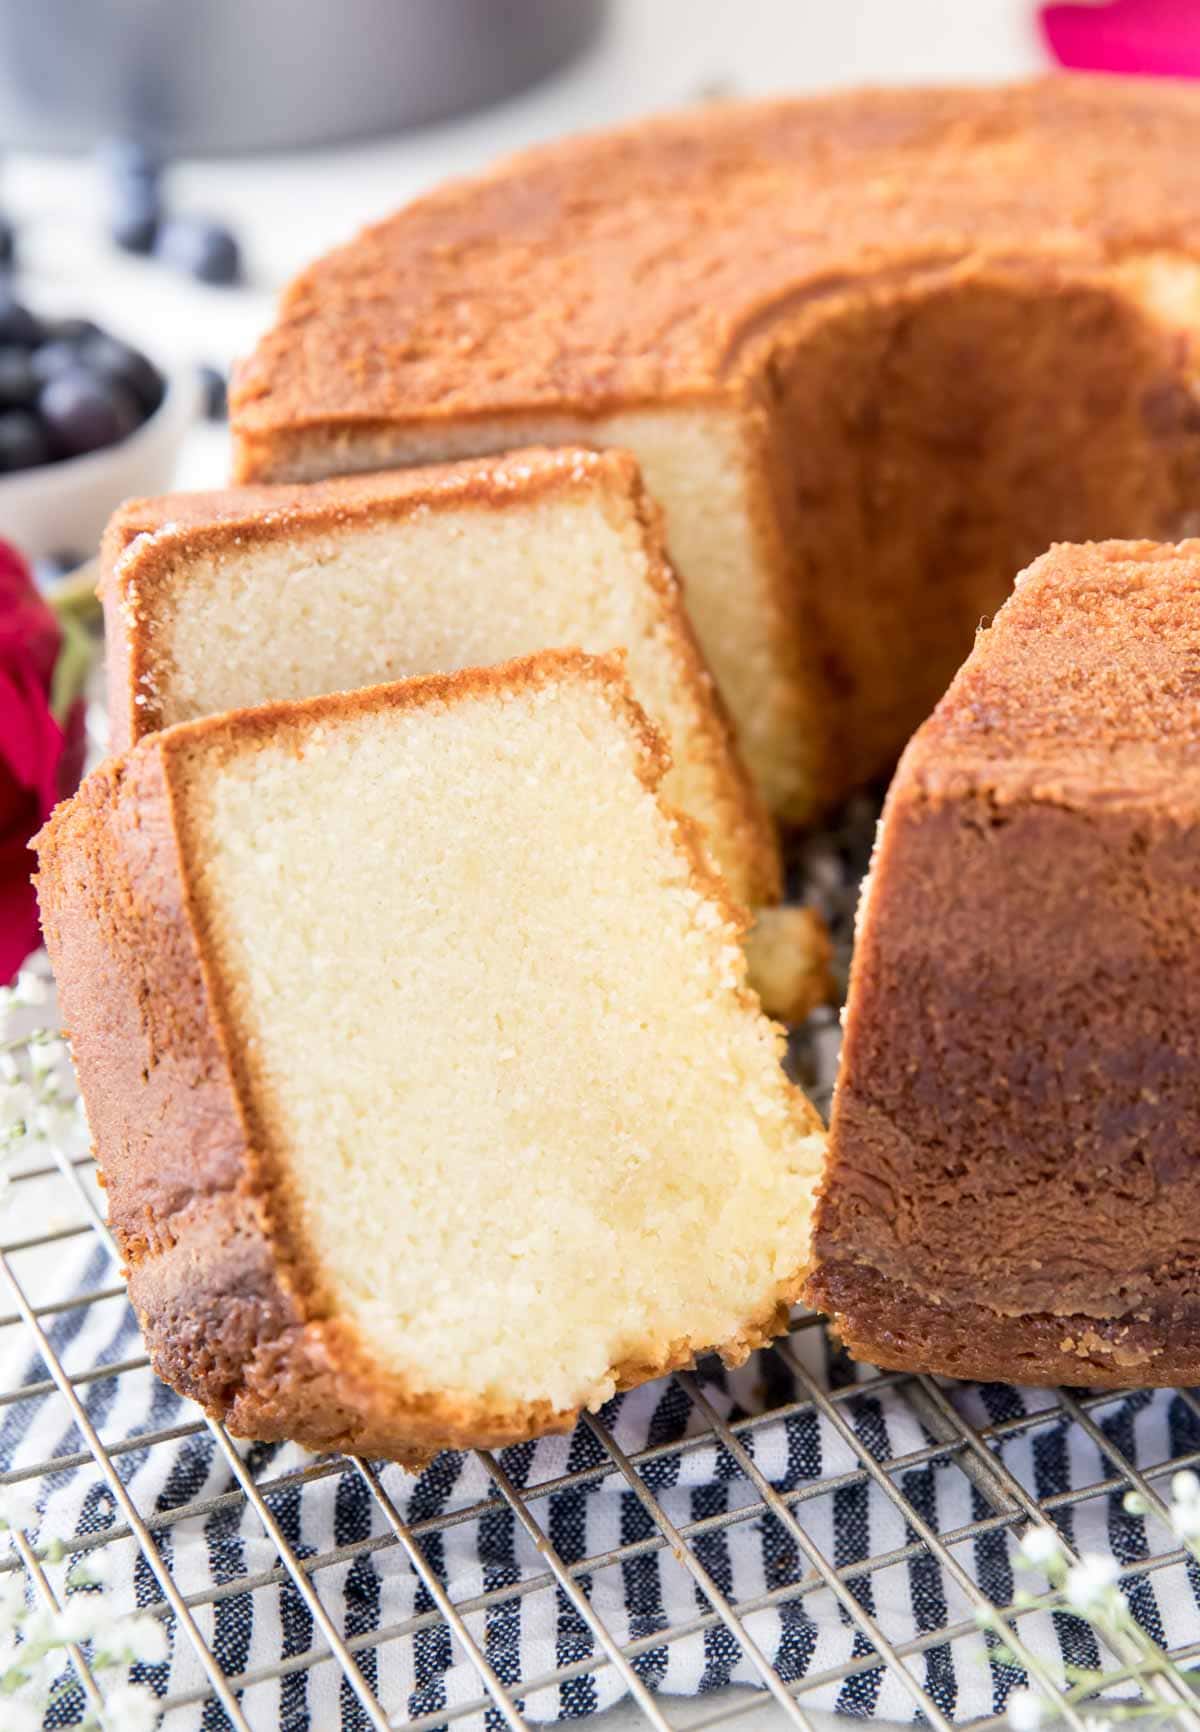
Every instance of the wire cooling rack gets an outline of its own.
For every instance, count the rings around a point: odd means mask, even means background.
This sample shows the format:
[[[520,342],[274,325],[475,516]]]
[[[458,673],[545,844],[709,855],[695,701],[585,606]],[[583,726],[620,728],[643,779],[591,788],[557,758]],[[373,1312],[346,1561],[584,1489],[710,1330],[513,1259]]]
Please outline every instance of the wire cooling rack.
[[[1173,1396],[1171,1443],[1146,1462],[1105,1417],[1129,1397],[1057,1389],[1006,1404],[995,1390],[974,1417],[938,1379],[851,1368],[814,1317],[797,1317],[789,1338],[757,1357],[764,1411],[745,1414],[722,1397],[722,1376],[705,1368],[673,1379],[693,1422],[686,1435],[627,1451],[603,1415],[586,1417],[564,1473],[523,1483],[504,1453],[477,1453],[483,1496],[429,1515],[406,1519],[392,1490],[398,1470],[355,1457],[308,1458],[280,1473],[188,1404],[130,1436],[109,1436],[90,1393],[150,1373],[141,1354],[79,1366],[68,1348],[100,1309],[128,1307],[123,1286],[99,1253],[113,1250],[90,1157],[55,1148],[43,1163],[15,1176],[17,1202],[4,1219],[30,1229],[0,1246],[0,1269],[9,1292],[0,1337],[18,1332],[26,1348],[22,1378],[0,1391],[0,1447],[6,1417],[27,1404],[60,1402],[63,1421],[55,1450],[0,1477],[42,1492],[82,1473],[108,1501],[108,1524],[63,1536],[72,1554],[124,1544],[139,1582],[138,1598],[195,1657],[194,1683],[163,1698],[166,1728],[187,1709],[205,1732],[291,1730],[283,1709],[255,1709],[255,1686],[296,1676],[330,1670],[340,1677],[340,1725],[366,1728],[530,1725],[525,1703],[557,1690],[564,1717],[579,1712],[578,1682],[610,1673],[656,1732],[690,1731],[767,1714],[806,1728],[837,1686],[843,1707],[866,1712],[854,1680],[889,1678],[916,1719],[948,1732],[955,1711],[940,1683],[939,1660],[956,1640],[978,1635],[978,1613],[1000,1611],[1010,1655],[994,1663],[993,1708],[970,1723],[997,1723],[1006,1690],[1024,1674],[1046,1680],[1047,1665],[1025,1638],[1030,1619],[1054,1617],[1060,1636],[1071,1620],[1047,1593],[1014,1603],[1012,1590],[986,1592],[968,1558],[1034,1525],[1051,1525],[1067,1541],[1083,1508],[1115,1509],[1127,1489],[1140,1492],[1152,1513],[1120,1571],[1132,1601],[1163,1572],[1173,1572],[1185,1610],[1151,1631],[1177,1662],[1200,1654],[1197,1577],[1168,1530],[1162,1491],[1173,1470],[1200,1464],[1200,1399],[1186,1389]],[[693,1595],[688,1614],[630,1639],[605,1624],[592,1588],[605,1571],[634,1569],[646,1557],[660,1557],[687,1574]],[[534,1573],[458,1595],[437,1561],[452,1529],[505,1509],[538,1558]],[[830,1596],[851,1640],[839,1662],[796,1674],[771,1659],[755,1632],[756,1614],[785,1605],[802,1610],[814,1596]],[[501,1676],[488,1656],[487,1628],[520,1598],[549,1592],[580,1634],[575,1656],[531,1654],[527,1674]],[[424,1634],[471,1667],[475,1684],[423,1712],[389,1699],[383,1684],[388,1648]],[[571,1555],[547,1514],[564,1492],[587,1491],[610,1479],[626,1489],[645,1516],[640,1528],[585,1556]],[[328,1584],[350,1567],[412,1571],[421,1588],[411,1616],[389,1627],[354,1630],[330,1608]],[[222,1477],[219,1489],[138,1509],[128,1466],[208,1432]],[[374,1506],[370,1533],[352,1540],[300,1546],[282,1512],[299,1491],[326,1479],[351,1487]],[[184,1524],[218,1519],[259,1529],[258,1568],[236,1567],[196,1589],[187,1582],[172,1535]],[[761,1688],[673,1698],[653,1688],[673,1647],[698,1635],[735,1653]],[[304,1614],[274,1663],[239,1670],[238,1645],[216,1640],[222,1613],[285,1593]],[[809,1415],[843,1450],[830,1469],[783,1490],[761,1465],[766,1429]],[[718,1578],[711,1541],[744,1523],[771,1523],[784,1541],[773,1576],[737,1599]],[[898,1517],[898,1543],[841,1557],[814,1516],[823,1503],[872,1495]],[[1021,1439],[1065,1444],[1094,1445],[1095,1477],[1054,1490],[1009,1464]],[[702,1514],[671,1515],[662,1488],[677,1482],[690,1453],[716,1448],[724,1483],[740,1492]],[[840,892],[847,857],[860,860],[872,813],[862,814],[852,844],[800,863],[845,937],[853,895]],[[916,1619],[894,1617],[880,1581],[901,1566],[915,1580],[930,1563],[947,1589]],[[78,1246],[92,1245],[104,1284],[43,1300],[38,1287]],[[47,1725],[66,1725],[104,1707],[104,1685],[80,1650],[70,1652],[78,1685]],[[811,1082],[827,1081],[837,1037],[833,1014],[815,1019],[792,1057]],[[928,1498],[914,1490],[936,1472],[966,1487],[970,1519],[942,1528]],[[884,1399],[912,1419],[907,1448],[891,1453],[861,1420]],[[43,1605],[56,1605],[51,1575],[22,1534],[0,1571],[23,1570]],[[1200,1732],[1196,1701],[1165,1671],[1152,1687],[1183,1723]],[[1117,1677],[1130,1657],[1119,1639],[1092,1661]],[[1081,1732],[1080,1709],[1067,1703],[1064,1722]]]

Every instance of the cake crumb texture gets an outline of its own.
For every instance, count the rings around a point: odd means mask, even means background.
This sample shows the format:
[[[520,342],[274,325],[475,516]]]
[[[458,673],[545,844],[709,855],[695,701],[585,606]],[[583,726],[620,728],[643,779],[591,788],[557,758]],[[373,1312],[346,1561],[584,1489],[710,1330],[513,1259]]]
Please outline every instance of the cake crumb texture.
[[[565,653],[175,725],[94,772],[38,838],[40,901],[114,1224],[155,1369],[242,1434],[416,1460],[437,1447],[501,1443],[571,1425],[580,1408],[714,1348],[735,1363],[784,1325],[808,1260],[809,1208],[825,1142],[818,1118],[780,1069],[782,1038],[746,990],[739,916],[687,824],[659,802],[664,746],[629,696],[618,662]]]

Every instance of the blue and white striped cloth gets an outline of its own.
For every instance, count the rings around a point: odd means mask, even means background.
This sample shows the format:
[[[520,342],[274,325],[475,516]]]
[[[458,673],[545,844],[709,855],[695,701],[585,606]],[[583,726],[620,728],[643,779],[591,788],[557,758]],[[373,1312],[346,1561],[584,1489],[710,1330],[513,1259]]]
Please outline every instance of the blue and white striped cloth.
[[[163,1555],[186,1596],[255,1577],[266,1579],[196,1608],[199,1627],[230,1676],[323,1649],[310,1612],[291,1582],[273,1579],[280,1560],[250,1507],[239,1497],[160,1530]],[[287,1539],[303,1559],[348,1549],[312,1577],[335,1624],[347,1637],[382,1633],[435,1608],[398,1545],[371,1548],[389,1529],[364,1480],[343,1463],[337,1472],[274,1490],[268,1499]],[[760,1470],[781,1492],[853,1476],[793,1506],[806,1532],[838,1569],[905,1549],[914,1538],[901,1509],[860,1475],[853,1449],[811,1405],[742,1433]],[[381,1480],[406,1521],[422,1522],[482,1504],[482,1511],[420,1538],[431,1569],[456,1603],[546,1577],[546,1564],[473,1455],[445,1454],[416,1478],[387,1466]],[[644,1478],[677,1526],[719,1518],[693,1541],[698,1557],[735,1605],[795,1582],[808,1567],[787,1529],[769,1512],[726,1525],[719,1519],[757,1498],[724,1447],[709,1441],[644,1464]],[[195,1421],[196,1411],[138,1367],[79,1386],[89,1416],[105,1443],[125,1446],[114,1458],[139,1511],[147,1518],[236,1490],[208,1429],[139,1449],[138,1436]],[[38,1502],[30,1524],[41,1540],[119,1527],[121,1516],[61,1397],[50,1391],[0,1407],[0,1469],[9,1474],[50,1458],[63,1466],[30,1484]],[[1047,1419],[998,1443],[1005,1466],[1039,1499],[1103,1483],[1114,1471],[1101,1449],[1043,1393],[994,1386],[946,1385],[952,1402],[978,1426],[1046,1409]],[[471,1613],[466,1621],[502,1680],[515,1686],[597,1653],[592,1631],[551,1585]],[[482,1695],[478,1679],[438,1617],[360,1654],[365,1675],[387,1710],[398,1717],[432,1716]],[[591,1605],[618,1642],[631,1642],[700,1618],[708,1609],[692,1578],[664,1546],[580,1576]],[[551,1542],[568,1565],[655,1538],[651,1519],[617,1472],[529,1501]],[[817,1674],[869,1653],[868,1643],[826,1588],[749,1613],[746,1627],[786,1680]],[[971,1604],[934,1558],[922,1550],[850,1582],[858,1601],[896,1644],[971,1618]],[[250,1686],[242,1703],[251,1727],[295,1732],[358,1732],[367,1722],[333,1660]],[[948,1716],[959,1720],[998,1710],[1022,1676],[972,1631],[913,1658],[913,1672]],[[1200,1423],[1183,1397],[1168,1391],[1117,1396],[1095,1416],[1104,1436],[1128,1458],[1147,1467],[1200,1449]],[[635,1668],[651,1689],[686,1696],[759,1679],[720,1622],[641,1652]],[[1119,1488],[1055,1508],[1064,1535],[1078,1547],[1130,1563],[1172,1549],[1164,1528],[1125,1512]],[[141,1347],[130,1307],[119,1296],[47,1320],[53,1348],[73,1375],[138,1357]],[[707,1429],[684,1389],[672,1379],[614,1399],[601,1416],[626,1452],[672,1443]],[[1200,1638],[1200,1569],[1179,1562],[1134,1580],[1129,1598],[1148,1633],[1172,1646]],[[911,1506],[941,1535],[995,1514],[948,1454],[895,1474]],[[884,1382],[842,1405],[860,1441],[881,1462],[924,1450],[934,1441],[896,1383]],[[718,1412],[733,1419],[803,1399],[783,1358],[771,1352],[733,1374],[706,1367],[702,1385]],[[521,1490],[606,1461],[597,1439],[584,1427],[573,1436],[510,1448],[500,1459]],[[890,1671],[875,1667],[804,1696],[807,1705],[910,1721],[914,1703]],[[518,1697],[530,1721],[579,1718],[610,1705],[623,1694],[616,1670],[610,1666]],[[991,1600],[1006,1604],[1015,1589],[1013,1529],[997,1525],[956,1545],[954,1554]],[[1099,1663],[1091,1631],[1071,1615],[1034,1613],[1021,1620],[1024,1639],[1053,1669]],[[111,1542],[119,1562],[112,1594],[127,1607],[158,1601],[159,1591],[132,1538]],[[134,1672],[170,1696],[202,1688],[205,1675],[185,1639],[177,1638],[167,1663]],[[61,1295],[108,1286],[116,1273],[100,1244],[62,1268]],[[312,1463],[293,1446],[244,1446],[257,1481],[275,1480]],[[813,1373],[835,1386],[856,1376],[812,1328],[794,1338]],[[39,1382],[48,1370],[17,1338],[3,1362],[4,1389]],[[167,1732],[209,1732],[225,1723],[219,1709],[194,1703],[169,1714]],[[470,1728],[501,1725],[492,1709],[460,1722]],[[48,1725],[70,1724],[69,1704]]]

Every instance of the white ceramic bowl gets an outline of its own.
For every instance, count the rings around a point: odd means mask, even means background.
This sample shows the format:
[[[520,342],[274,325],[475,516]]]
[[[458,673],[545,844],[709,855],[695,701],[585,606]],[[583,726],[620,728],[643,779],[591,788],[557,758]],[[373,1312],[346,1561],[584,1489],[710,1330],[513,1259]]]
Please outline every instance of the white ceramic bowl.
[[[117,505],[130,496],[160,493],[169,488],[184,437],[196,414],[199,387],[193,368],[183,368],[165,376],[166,391],[158,409],[136,430],[116,446],[0,477],[0,540],[9,541],[30,559],[68,550],[88,559],[95,553],[106,522]]]

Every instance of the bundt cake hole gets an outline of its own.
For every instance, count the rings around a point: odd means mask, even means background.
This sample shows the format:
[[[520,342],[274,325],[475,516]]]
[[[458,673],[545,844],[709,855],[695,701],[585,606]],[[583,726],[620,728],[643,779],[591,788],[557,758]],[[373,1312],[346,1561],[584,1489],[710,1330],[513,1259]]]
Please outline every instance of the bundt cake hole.
[[[769,371],[774,480],[790,558],[788,579],[800,628],[816,647],[829,684],[829,714],[837,720],[826,747],[838,789],[860,785],[889,768],[912,731],[931,710],[970,647],[976,629],[1010,593],[1013,575],[1052,542],[1128,537],[1173,538],[1200,504],[1200,406],[1188,388],[1179,336],[1156,322],[1127,294],[1110,286],[1056,276],[1038,278],[996,271],[870,298],[826,316],[815,309],[775,355]]]

